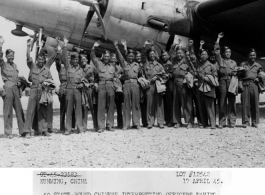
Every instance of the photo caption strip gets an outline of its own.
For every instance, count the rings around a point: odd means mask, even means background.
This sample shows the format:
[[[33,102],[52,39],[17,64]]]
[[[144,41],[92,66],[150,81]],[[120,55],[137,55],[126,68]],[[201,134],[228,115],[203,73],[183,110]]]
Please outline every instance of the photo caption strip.
[[[45,171],[35,171],[33,174],[33,194],[36,195],[225,195],[223,187],[230,183],[230,171],[196,171],[191,171]]]

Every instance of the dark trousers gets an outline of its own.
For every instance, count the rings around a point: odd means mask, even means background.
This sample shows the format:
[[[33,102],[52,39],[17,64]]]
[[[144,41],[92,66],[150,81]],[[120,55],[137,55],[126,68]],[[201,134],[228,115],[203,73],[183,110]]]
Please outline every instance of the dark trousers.
[[[182,108],[186,122],[189,124],[193,123],[193,118],[192,107],[193,109],[192,100],[192,90],[187,87],[187,84],[183,84],[182,80],[178,82],[174,82],[173,93],[173,123],[176,124],[181,124],[181,108]]]
[[[53,103],[49,104],[47,106],[47,113],[48,111],[47,117],[48,129],[51,130],[53,129]]]
[[[122,128],[123,126],[123,117],[122,108],[122,104],[124,100],[124,96],[123,93],[115,93],[115,102],[117,113],[117,124],[118,128]]]
[[[93,124],[94,128],[96,128],[96,124],[97,124],[95,115],[94,111],[93,102],[93,89],[89,88],[90,89],[86,90],[87,95],[88,99],[89,109],[88,107],[84,107],[83,105],[83,124],[86,131],[87,126],[88,116],[88,111],[90,110],[92,116]]]
[[[195,87],[193,87],[192,91],[193,93],[192,97],[193,105],[193,122],[194,120],[195,115],[197,119],[197,122],[200,126],[202,122],[201,123],[201,118],[199,109],[198,94],[198,89],[195,85]]]
[[[167,84],[166,92],[164,96],[163,97],[164,105],[164,109],[165,121],[167,125],[169,125],[173,123],[173,90],[172,92]]]
[[[147,122],[147,104],[146,97],[146,93],[145,91],[141,91],[142,95],[141,99],[142,98],[140,102],[141,116],[142,125],[145,127],[147,127],[148,123]]]
[[[222,126],[226,125],[226,121],[228,118],[228,125],[233,125],[233,127],[236,123],[236,96],[228,92],[229,84],[230,82],[227,80],[223,80],[219,82],[218,98],[219,112],[219,125],[223,125]]]
[[[34,88],[30,90],[30,96],[28,102],[26,118],[25,124],[24,128],[23,133],[31,133],[31,130],[33,122],[34,117],[37,112],[38,130],[40,133],[45,132],[48,130],[47,117],[47,106],[44,105],[39,103],[41,96],[42,92],[42,88]]]
[[[111,83],[109,84],[100,84],[98,90],[98,123],[99,129],[101,129],[105,128],[105,124],[106,124],[106,127],[113,127],[114,123],[114,115],[115,93]],[[107,121],[105,122],[105,112],[107,112]]]
[[[164,123],[164,112],[163,97],[161,94],[157,93],[156,86],[155,84],[151,84],[150,87],[146,91],[147,113],[147,122],[149,126],[153,126],[155,121],[155,118],[157,118],[157,121],[158,125],[163,125]]]
[[[204,95],[204,93],[200,91],[198,91],[198,98],[200,114],[202,122],[202,125],[205,127],[207,127],[209,123],[207,122],[210,121],[211,128],[216,126],[215,113],[215,106],[214,101],[216,100],[212,97],[211,97]]]
[[[243,89],[244,89],[241,96],[242,108],[242,123],[245,124],[250,124],[250,123],[249,119],[251,115],[252,124],[258,124],[259,122],[259,96],[258,85],[255,83],[251,83],[248,85],[244,85]]]
[[[60,87],[59,99],[60,103],[60,130],[61,132],[65,132],[65,125],[66,109],[66,102],[65,87]],[[73,109],[72,116],[72,127],[74,130],[75,126],[75,113]]]
[[[5,88],[6,95],[3,98],[4,103],[3,107],[4,121],[4,125],[5,135],[9,135],[12,134],[13,120],[13,107],[16,113],[17,121],[19,130],[19,134],[22,134],[23,132],[24,124],[25,120],[21,102],[19,94],[19,90],[17,86],[12,86],[14,87]]]
[[[84,131],[83,123],[82,118],[82,100],[81,91],[77,89],[73,88],[66,88],[66,132],[71,132],[72,128],[72,116],[73,110],[75,113],[75,118],[77,129],[80,132]]]
[[[131,117],[133,126],[139,126],[140,124],[140,89],[138,84],[136,83],[125,83],[123,86],[124,96],[123,115],[123,121],[124,127],[129,127],[131,122]],[[132,113],[132,118],[131,115],[131,111]]]

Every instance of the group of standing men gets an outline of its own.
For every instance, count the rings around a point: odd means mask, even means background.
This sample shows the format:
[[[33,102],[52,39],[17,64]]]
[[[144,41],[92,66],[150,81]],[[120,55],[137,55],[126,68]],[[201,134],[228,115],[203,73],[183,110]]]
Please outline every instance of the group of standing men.
[[[141,129],[141,124],[149,129],[153,127],[156,119],[159,128],[163,129],[165,124],[170,127],[178,128],[182,126],[182,116],[184,118],[188,128],[193,128],[196,115],[198,127],[216,129],[216,101],[219,108],[219,128],[226,126],[234,128],[236,124],[236,95],[241,92],[242,104],[242,122],[245,127],[249,126],[258,127],[259,119],[259,95],[263,90],[265,75],[260,64],[256,63],[256,53],[254,49],[250,50],[247,61],[238,66],[235,61],[231,60],[231,51],[230,47],[224,47],[224,52],[222,57],[220,50],[219,42],[223,35],[219,34],[214,49],[214,58],[209,59],[209,52],[203,48],[203,42],[199,51],[198,60],[195,55],[192,40],[186,50],[180,45],[172,45],[170,51],[162,50],[160,58],[151,41],[146,41],[141,52],[128,49],[125,39],[121,41],[125,51],[125,57],[121,52],[118,46],[118,42],[114,40],[115,54],[105,50],[101,58],[97,58],[95,49],[101,45],[99,41],[95,42],[90,55],[67,51],[68,38],[64,38],[64,45],[61,49],[59,43],[52,56],[48,59],[45,52],[39,52],[35,64],[30,56],[30,49],[33,41],[28,40],[27,47],[27,62],[30,72],[28,80],[32,83],[30,87],[30,96],[25,120],[20,99],[20,89],[22,85],[14,59],[14,50],[6,50],[7,62],[3,60],[2,46],[5,40],[0,36],[0,57],[1,75],[4,82],[4,118],[5,134],[12,139],[12,129],[13,107],[17,115],[19,132],[22,137],[28,138],[35,134],[46,136],[50,136],[49,132],[52,132],[52,103],[50,97],[53,87],[52,75],[49,68],[55,60],[61,86],[56,92],[60,101],[60,131],[66,135],[70,135],[76,125],[78,134],[86,132],[89,110],[91,114],[95,131],[101,134],[105,130],[114,132],[114,111],[116,103],[118,127],[126,130],[132,127],[136,129]],[[32,127],[36,132],[31,132]]]

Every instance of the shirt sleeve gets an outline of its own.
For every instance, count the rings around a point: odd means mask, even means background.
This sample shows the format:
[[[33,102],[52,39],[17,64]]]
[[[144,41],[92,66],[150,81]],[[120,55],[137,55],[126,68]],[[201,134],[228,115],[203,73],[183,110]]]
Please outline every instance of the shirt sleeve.
[[[27,65],[30,70],[34,67],[34,63],[32,58],[31,56],[28,60],[27,58]]]
[[[51,56],[46,63],[46,67],[50,68],[53,63],[55,60],[58,54],[56,49],[55,48]]]
[[[3,54],[2,49],[2,47],[0,47],[0,68],[2,68],[4,64]]]
[[[66,69],[67,70],[68,70],[69,64],[67,51],[67,47],[64,46],[62,50],[62,57],[64,64],[64,65]]]

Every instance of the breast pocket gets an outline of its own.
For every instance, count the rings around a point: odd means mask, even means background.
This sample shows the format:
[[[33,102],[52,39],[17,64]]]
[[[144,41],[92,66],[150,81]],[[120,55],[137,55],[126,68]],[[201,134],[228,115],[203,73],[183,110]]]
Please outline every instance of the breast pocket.
[[[39,78],[39,74],[40,73],[36,72],[33,71],[31,75],[32,82],[34,83],[38,82]]]
[[[3,71],[5,72],[5,73],[8,77],[12,77],[15,73],[14,70],[10,69],[12,70],[7,69]]]

